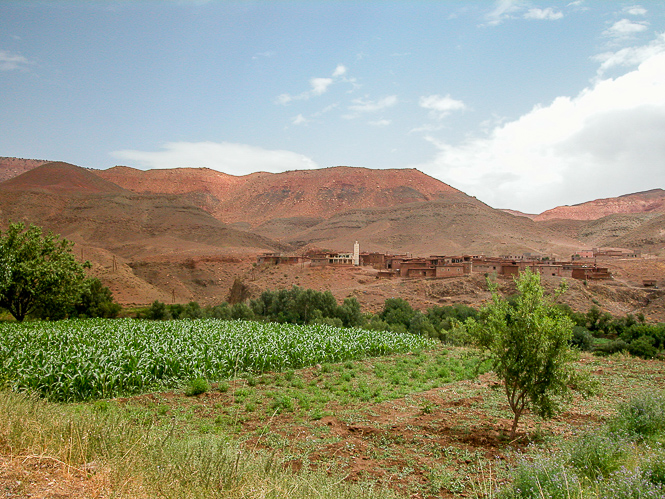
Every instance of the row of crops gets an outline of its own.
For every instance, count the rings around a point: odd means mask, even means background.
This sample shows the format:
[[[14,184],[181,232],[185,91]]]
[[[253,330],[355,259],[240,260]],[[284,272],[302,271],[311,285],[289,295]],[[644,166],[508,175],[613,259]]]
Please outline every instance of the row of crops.
[[[196,320],[161,321],[90,319],[52,322],[10,323],[0,324],[0,379],[14,389],[35,392],[53,401],[77,401],[112,397],[161,388],[177,387],[187,380],[200,377],[216,381],[250,372],[276,371],[415,350],[433,345],[434,341],[414,335],[351,329],[343,329],[322,325],[301,326],[243,321]]]

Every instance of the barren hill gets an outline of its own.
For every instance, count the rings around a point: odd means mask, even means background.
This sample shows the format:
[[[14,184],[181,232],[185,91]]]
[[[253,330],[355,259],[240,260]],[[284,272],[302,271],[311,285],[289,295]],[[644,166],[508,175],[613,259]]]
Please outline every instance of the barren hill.
[[[0,182],[10,179],[48,162],[45,160],[39,160],[10,157],[0,157]]]
[[[48,163],[0,184],[0,217],[4,226],[8,221],[23,221],[43,226],[85,246],[103,248],[126,258],[154,256],[162,254],[215,253],[251,248],[255,251],[275,249],[276,245],[266,238],[227,227],[222,223],[181,196],[164,194],[135,194],[82,168],[64,163]]]
[[[403,204],[393,207],[382,207],[353,210],[341,213],[297,231],[295,223],[290,232],[283,232],[283,228],[290,219],[276,219],[257,228],[256,232],[274,239],[281,231],[288,242],[335,248],[349,249],[354,240],[360,241],[362,250],[385,252],[407,252],[419,255],[440,254],[485,254],[489,255],[535,253],[568,255],[579,245],[575,240],[523,217],[517,217],[495,210],[481,202],[460,192],[456,192],[431,201]]]
[[[665,189],[654,189],[647,191],[619,196],[620,197],[600,199],[570,206],[561,206],[544,212],[536,216],[534,220],[541,221],[555,219],[590,220],[596,220],[609,215],[618,214],[624,214],[665,213]]]
[[[121,187],[98,176],[83,168],[62,162],[49,162],[31,169],[20,175],[0,183],[2,190],[7,191],[41,191],[53,194],[83,196],[90,194],[107,194],[127,192]]]
[[[125,167],[115,167],[108,170],[95,172],[100,176],[135,192],[153,192],[199,195],[196,199],[201,207],[225,223],[240,223],[256,226],[276,218],[304,217],[318,219],[324,219],[349,210],[395,206],[407,203],[432,201],[460,191],[414,169],[371,170],[366,168],[336,167],[314,170],[291,171],[275,174],[260,172],[241,177],[236,177],[206,169],[184,169],[143,171]]]
[[[206,169],[184,169],[143,171],[125,167],[116,167],[95,173],[135,192],[168,193],[182,194],[221,221],[297,247],[314,246],[345,250],[357,239],[361,241],[363,249],[390,252],[439,253],[443,252],[511,253],[560,251],[565,255],[575,251],[577,243],[523,217],[515,217],[496,210],[452,187],[414,169],[373,170],[364,168],[336,167],[316,170],[294,171],[276,174],[262,173],[236,177]]]

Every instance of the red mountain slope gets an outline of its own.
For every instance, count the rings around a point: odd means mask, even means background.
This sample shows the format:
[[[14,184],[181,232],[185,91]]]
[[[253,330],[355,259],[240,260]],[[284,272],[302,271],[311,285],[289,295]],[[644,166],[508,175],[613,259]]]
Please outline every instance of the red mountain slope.
[[[10,179],[48,162],[44,160],[38,160],[10,157],[0,157],[0,182]]]
[[[274,174],[262,172],[240,177],[236,177],[205,169],[187,169],[142,171],[124,167],[116,167],[96,174],[134,192],[198,193],[200,206],[225,223],[245,222],[255,227],[271,219],[298,216],[316,218],[325,218],[353,209],[388,207],[408,203],[436,200],[443,196],[460,191],[414,169],[371,170],[366,168],[344,167],[296,171]],[[200,197],[201,193],[212,195],[214,199]]]
[[[0,184],[0,189],[7,191],[42,191],[55,194],[64,194],[77,195],[111,193],[119,193],[126,192],[122,187],[103,179],[87,170],[70,164],[59,162],[50,162],[29,170]]]
[[[595,220],[613,214],[636,214],[665,212],[665,190],[661,189],[652,190],[610,198],[600,199],[570,206],[561,206],[544,212],[533,218],[537,221],[557,219],[584,220]]]

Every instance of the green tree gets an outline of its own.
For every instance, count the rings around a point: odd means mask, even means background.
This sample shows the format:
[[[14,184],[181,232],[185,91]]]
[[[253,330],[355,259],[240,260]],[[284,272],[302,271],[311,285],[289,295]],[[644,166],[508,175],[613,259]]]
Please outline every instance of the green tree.
[[[114,302],[112,294],[109,288],[103,285],[99,279],[95,278],[88,278],[83,282],[78,299],[73,303],[68,306],[48,300],[37,305],[30,315],[42,319],[59,320],[69,317],[90,318],[95,317],[112,318],[116,317],[121,310],[121,306]]]
[[[572,320],[555,305],[551,297],[546,296],[538,274],[528,270],[515,279],[519,295],[510,302],[498,294],[496,287],[491,285],[492,301],[482,309],[479,321],[470,319],[465,323],[473,343],[478,347],[487,352],[494,371],[503,382],[509,405],[514,414],[510,438],[515,437],[520,417],[528,406],[542,418],[549,418],[559,411],[561,399],[569,397],[571,387],[589,393],[589,389],[573,369],[571,362],[575,357],[575,353],[570,347],[573,325]],[[567,289],[563,282],[555,294],[555,299]]]
[[[4,234],[0,232],[0,292],[0,307],[5,308],[19,321],[23,321],[27,315],[39,308],[53,310],[62,310],[71,308],[76,303],[85,287],[85,267],[89,267],[89,263],[79,263],[72,253],[73,243],[65,239],[61,239],[50,232],[44,235],[41,228],[31,225],[27,229],[23,223],[12,223]]]
[[[81,317],[92,317],[115,318],[123,308],[114,301],[112,293],[110,289],[102,284],[100,280],[96,278],[90,278],[86,280],[84,289],[79,300],[75,305],[75,314]]]
[[[384,303],[384,308],[380,314],[380,318],[387,323],[393,325],[403,325],[407,330],[410,323],[416,312],[407,301],[401,298],[387,298]]]

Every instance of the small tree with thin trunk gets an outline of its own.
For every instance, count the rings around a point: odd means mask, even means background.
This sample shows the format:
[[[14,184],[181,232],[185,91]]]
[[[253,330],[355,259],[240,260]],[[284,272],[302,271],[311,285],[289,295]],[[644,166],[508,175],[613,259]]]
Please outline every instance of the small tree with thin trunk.
[[[555,305],[551,297],[546,296],[540,281],[540,275],[527,270],[515,279],[519,295],[516,299],[509,301],[499,295],[495,285],[490,283],[493,301],[482,309],[479,321],[469,319],[465,325],[475,345],[488,353],[494,373],[503,381],[508,403],[514,415],[510,438],[515,438],[519,420],[526,408],[530,408],[541,417],[550,418],[559,411],[561,400],[570,396],[570,388],[582,389],[585,385],[570,363],[575,359],[575,351],[571,349],[570,344],[574,322]],[[564,281],[555,294],[555,299],[567,289]]]

